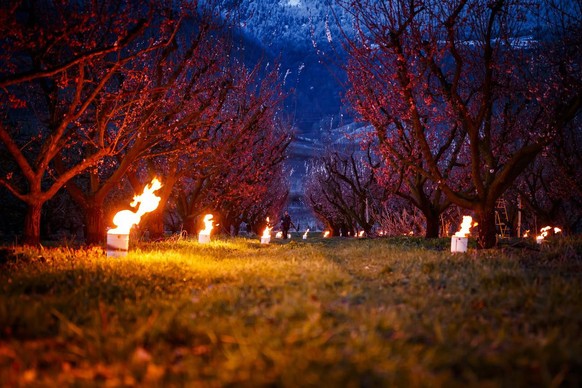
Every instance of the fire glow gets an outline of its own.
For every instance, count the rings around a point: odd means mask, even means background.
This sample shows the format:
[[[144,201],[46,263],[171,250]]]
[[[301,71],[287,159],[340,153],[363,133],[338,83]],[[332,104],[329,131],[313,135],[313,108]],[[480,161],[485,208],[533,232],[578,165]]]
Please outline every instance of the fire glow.
[[[473,227],[478,225],[478,223],[473,223],[472,218],[471,216],[463,216],[463,220],[460,227],[460,230],[454,234],[454,237],[467,237],[470,233],[470,229]]]
[[[463,216],[463,220],[460,227],[460,230],[454,234],[451,238],[451,252],[467,252],[468,238],[467,236],[470,234],[470,229],[478,224],[475,222],[474,224],[471,216]]]
[[[116,228],[108,230],[108,234],[129,234],[131,226],[139,224],[141,217],[146,213],[154,211],[158,206],[161,198],[152,193],[159,190],[162,186],[160,181],[155,177],[144,189],[141,195],[134,196],[133,200],[130,204],[131,207],[135,207],[139,204],[137,211],[125,210],[119,211],[113,218],[113,222],[116,226]]]
[[[549,233],[553,228],[553,233],[556,234],[561,233],[561,229],[557,227],[545,226],[547,227],[543,227],[540,231],[540,235],[536,236],[536,243],[541,244],[546,237],[547,237]]]
[[[273,228],[269,226],[269,219],[267,216],[266,222],[267,220],[267,224],[265,228],[261,237],[261,244],[269,244],[270,242],[271,235],[270,234],[272,229]]]
[[[306,229],[305,233],[303,235],[303,239],[307,239],[309,231],[309,229]]]
[[[157,208],[161,198],[153,194],[153,192],[159,190],[162,186],[160,181],[155,177],[144,189],[141,195],[134,196],[133,201],[129,206],[135,207],[139,204],[137,211],[125,210],[119,211],[113,218],[113,222],[117,227],[107,231],[107,256],[118,257],[126,255],[128,250],[129,240],[129,234],[132,226],[139,224],[141,217],[146,213],[151,212]]]
[[[325,231],[323,235],[324,238],[326,238],[330,236],[330,231]]]
[[[205,225],[204,229],[199,232],[199,236],[198,237],[199,243],[205,243],[210,242],[210,234],[213,228],[213,222],[214,224],[213,215],[211,214],[206,214],[203,219],[204,225]]]

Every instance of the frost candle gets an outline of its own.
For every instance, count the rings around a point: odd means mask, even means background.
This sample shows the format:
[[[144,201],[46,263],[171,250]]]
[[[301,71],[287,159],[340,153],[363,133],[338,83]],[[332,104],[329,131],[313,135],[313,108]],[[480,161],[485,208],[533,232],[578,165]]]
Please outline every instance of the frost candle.
[[[213,228],[213,215],[211,214],[206,214],[203,219],[205,226],[205,228],[199,232],[198,238],[198,242],[201,243],[208,243],[211,241],[210,236],[211,231]]]
[[[463,216],[463,219],[460,230],[451,237],[451,252],[467,252],[468,238],[467,236],[470,232],[471,227],[478,224],[473,224],[471,216]]]

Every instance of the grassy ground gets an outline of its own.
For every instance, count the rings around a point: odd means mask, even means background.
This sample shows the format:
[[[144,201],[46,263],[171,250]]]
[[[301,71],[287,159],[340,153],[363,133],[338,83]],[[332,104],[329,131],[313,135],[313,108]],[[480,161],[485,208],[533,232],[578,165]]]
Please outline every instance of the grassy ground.
[[[58,384],[85,386],[227,386],[465,386],[469,385],[542,386],[580,386],[582,382],[582,241],[561,240],[539,247],[533,244],[518,248],[509,244],[497,250],[452,255],[448,250],[449,239],[430,242],[412,238],[364,240],[300,238],[261,246],[257,240],[239,239],[216,241],[206,245],[185,241],[132,245],[126,258],[108,258],[100,248],[84,249],[55,248],[3,250],[0,259],[0,381],[9,386],[54,386]]]

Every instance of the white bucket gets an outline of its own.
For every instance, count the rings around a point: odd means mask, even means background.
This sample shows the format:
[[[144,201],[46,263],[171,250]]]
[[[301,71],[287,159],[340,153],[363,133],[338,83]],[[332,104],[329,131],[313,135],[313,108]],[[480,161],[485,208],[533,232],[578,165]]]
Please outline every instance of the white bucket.
[[[199,233],[198,238],[198,242],[203,244],[208,243],[210,243],[210,236],[209,234],[205,234]]]
[[[467,252],[468,237],[458,237],[454,236],[452,237],[451,238],[451,252]]]
[[[123,257],[127,255],[128,250],[129,238],[129,234],[111,234],[107,233],[107,242],[106,251],[108,257]]]
[[[270,236],[268,237],[261,237],[261,244],[269,244],[270,242]]]

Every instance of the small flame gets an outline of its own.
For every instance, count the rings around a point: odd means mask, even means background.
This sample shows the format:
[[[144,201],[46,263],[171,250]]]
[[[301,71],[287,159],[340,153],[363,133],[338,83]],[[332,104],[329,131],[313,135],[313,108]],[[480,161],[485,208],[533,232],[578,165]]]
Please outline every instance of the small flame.
[[[549,231],[553,229],[555,235],[556,234],[561,232],[563,231],[559,228],[557,227],[545,226],[547,227],[543,227],[540,231],[540,235],[536,236],[536,241],[539,243],[544,240],[544,238],[548,236]]]
[[[364,235],[364,231],[360,231],[357,235],[359,237],[363,237]]]
[[[325,238],[329,237],[330,233],[330,231],[325,231],[323,235],[324,239]]]
[[[305,233],[303,235],[303,239],[307,239],[308,234],[309,230],[310,229],[306,229]]]
[[[210,235],[211,231],[213,228],[213,215],[211,214],[207,214],[204,216],[203,223],[204,221],[205,228],[199,232],[199,234],[208,235]]]
[[[478,225],[478,223],[473,223],[472,218],[471,216],[463,216],[463,220],[460,227],[460,230],[454,234],[454,237],[468,237],[466,236],[470,234],[470,228]]]
[[[139,204],[137,211],[125,210],[119,211],[113,218],[113,222],[116,226],[116,228],[108,230],[108,234],[129,234],[131,227],[139,223],[142,216],[146,213],[154,211],[158,206],[161,198],[153,194],[153,192],[159,190],[162,186],[161,182],[155,177],[144,189],[141,195],[134,196],[133,200],[130,204],[130,206],[135,207]]]
[[[281,238],[283,237],[283,233],[280,231],[276,233],[276,238]]]

